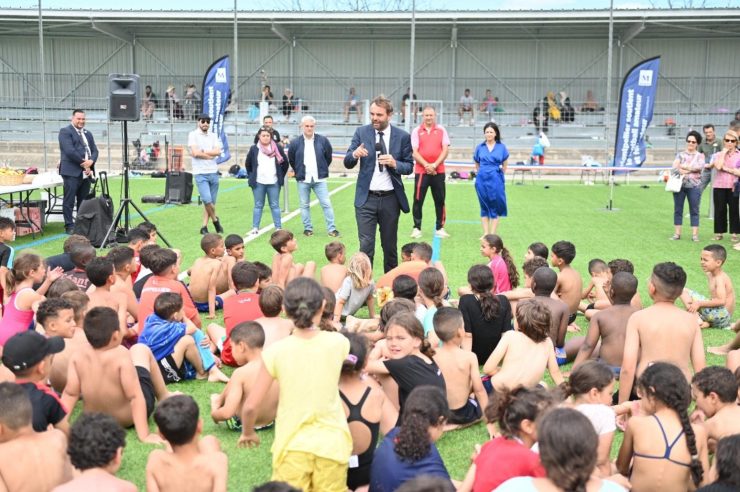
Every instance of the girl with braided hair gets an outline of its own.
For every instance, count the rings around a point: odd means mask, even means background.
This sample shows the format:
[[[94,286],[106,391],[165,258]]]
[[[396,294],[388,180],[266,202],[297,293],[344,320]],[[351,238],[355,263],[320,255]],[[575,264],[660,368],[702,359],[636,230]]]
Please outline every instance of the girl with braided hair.
[[[518,477],[509,480],[495,490],[502,492],[525,492],[546,491],[579,492],[624,492],[626,489],[614,482],[597,478],[593,473],[596,467],[598,440],[597,434],[588,418],[578,411],[570,408],[557,408],[548,412],[538,420],[536,428],[541,462],[547,474],[547,478]],[[665,488],[645,489],[646,490],[680,490]]]
[[[400,425],[389,432],[375,452],[370,475],[370,492],[387,492],[394,491],[405,482],[422,475],[437,477],[445,480],[452,486],[451,480],[440,455],[434,443],[442,436],[445,423],[449,414],[449,409],[445,393],[440,388],[433,386],[417,386],[408,397]]]
[[[645,369],[638,381],[637,392],[641,398],[641,409],[648,415],[630,418],[616,464],[620,473],[630,477],[634,492],[657,490],[689,490],[702,484],[709,468],[706,432],[702,426],[692,426],[689,419],[688,408],[691,402],[691,389],[683,372],[676,366],[663,362],[656,362]]]
[[[418,278],[419,296],[426,309],[423,319],[421,319],[424,331],[424,336],[429,338],[430,343],[434,346],[438,345],[439,341],[434,330],[433,319],[434,315],[440,307],[448,305],[443,299],[445,288],[445,280],[443,274],[436,268],[430,267],[421,271]]]
[[[399,402],[399,422],[402,421],[406,401],[414,388],[424,385],[430,385],[439,388],[446,397],[446,385],[441,371],[433,360],[434,352],[428,340],[424,338],[424,334],[422,324],[412,312],[403,312],[393,316],[386,325],[386,343],[388,358],[369,362],[367,368],[368,373],[377,375],[389,400]]]

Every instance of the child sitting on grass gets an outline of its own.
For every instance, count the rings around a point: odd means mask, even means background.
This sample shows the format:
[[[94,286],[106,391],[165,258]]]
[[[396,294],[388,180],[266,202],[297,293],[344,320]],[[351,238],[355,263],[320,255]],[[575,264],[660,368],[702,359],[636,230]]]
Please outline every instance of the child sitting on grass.
[[[154,419],[157,425],[158,432],[171,446],[172,451],[156,450],[150,452],[146,467],[147,490],[155,490],[163,492],[174,492],[186,490],[207,490],[215,492],[223,492],[227,491],[228,467],[228,457],[221,451],[219,441],[213,436],[200,437],[204,423],[199,417],[199,408],[193,398],[187,395],[175,395],[159,403],[154,413]]]
[[[325,245],[324,249],[326,258],[329,263],[321,268],[320,273],[320,284],[331,289],[333,292],[337,292],[342,285],[348,272],[345,266],[346,259],[345,255],[346,249],[344,244],[338,241],[333,241]]]
[[[449,412],[446,396],[443,390],[434,386],[418,386],[408,397],[406,409],[398,426],[387,434],[375,452],[370,475],[370,492],[392,491],[398,489],[403,483],[421,475],[438,477],[451,485],[451,479],[435,443],[442,435]]]
[[[442,372],[447,388],[447,397],[450,409],[450,416],[447,422],[453,426],[464,426],[472,424],[480,420],[482,413],[480,408],[485,408],[488,402],[488,397],[480,378],[477,358],[473,353],[465,351],[460,348],[464,337],[464,324],[463,317],[458,309],[451,307],[441,307],[435,313],[433,319],[434,330],[442,345],[437,349],[433,359]],[[471,392],[476,398],[470,398]]]
[[[283,289],[275,285],[268,285],[262,292],[259,297],[259,307],[263,314],[263,316],[254,320],[260,324],[265,332],[265,349],[274,343],[287,337],[293,332],[294,326],[292,320],[280,317],[283,307],[284,294]]]
[[[537,442],[536,423],[538,417],[555,404],[555,400],[550,392],[541,386],[526,388],[519,386],[513,390],[496,393],[485,408],[485,415],[490,436],[495,436],[483,445],[476,454],[462,485],[458,490],[477,492],[491,492],[510,478],[526,476],[533,477],[545,477],[546,473],[540,462],[539,455],[530,449]],[[501,435],[495,429],[497,424]]]
[[[213,344],[219,349],[222,363],[234,367],[238,366],[231,353],[231,347],[229,339],[231,330],[240,323],[257,319],[264,315],[259,305],[260,297],[257,293],[258,277],[258,269],[248,262],[241,262],[236,264],[232,270],[232,282],[236,288],[236,294],[225,299],[223,308],[225,328],[212,322],[207,328],[208,336]]]
[[[581,298],[582,288],[582,280],[580,274],[570,266],[576,255],[576,249],[573,243],[566,241],[558,241],[551,247],[551,265],[560,271],[555,289],[556,295],[568,306],[570,316],[567,324],[571,325],[575,322]],[[576,326],[574,331],[578,331]]]
[[[43,326],[44,332],[47,337],[61,337],[65,345],[64,350],[56,355],[52,360],[49,378],[50,385],[57,393],[61,394],[66,384],[68,367],[70,357],[82,346],[87,343],[81,328],[77,329],[73,306],[70,302],[62,298],[46,299],[40,304],[36,314],[37,322]]]
[[[579,311],[584,312],[590,308],[592,309],[597,301],[605,301],[607,298],[603,285],[608,281],[608,267],[606,262],[601,259],[597,258],[589,261],[588,266],[588,270],[590,277],[589,282],[583,290],[582,295],[582,300],[579,306]]]
[[[7,289],[5,283],[6,275],[13,264],[15,251],[13,247],[6,244],[15,240],[16,226],[15,222],[11,219],[6,217],[0,217],[0,309],[6,300],[6,295]]]
[[[512,289],[518,287],[519,283],[519,276],[513,259],[509,251],[505,248],[501,237],[495,234],[487,234],[482,238],[480,243],[481,249],[481,255],[489,259],[488,266],[494,274],[494,294],[498,294]]]
[[[634,490],[685,490],[702,485],[709,467],[706,432],[701,426],[692,426],[689,421],[688,408],[691,402],[691,389],[682,370],[673,364],[662,362],[655,362],[645,369],[638,380],[638,391],[641,397],[641,408],[647,415],[633,417],[629,419],[616,463],[617,468],[622,475],[629,476]]]
[[[132,483],[118,478],[114,475],[121,467],[124,448],[126,444],[126,434],[124,430],[111,416],[100,413],[83,413],[75,422],[71,428],[67,450],[71,463],[79,472],[75,479],[53,489],[53,492],[98,492],[102,490],[113,492],[135,492],[139,489]]]
[[[598,436],[599,440],[597,451],[596,474],[602,478],[606,478],[612,475],[610,452],[616,428],[615,421],[616,417],[615,412],[611,407],[613,390],[615,383],[614,376],[610,368],[603,363],[595,361],[587,361],[574,370],[564,386],[566,397],[572,396],[574,408],[586,416],[592,424]]]
[[[115,274],[116,274],[115,283],[110,287],[110,291],[121,296],[126,299],[127,313],[131,320],[136,321],[138,313],[138,302],[133,289],[132,274],[136,267],[133,250],[125,246],[120,246],[111,249],[106,257],[113,262]]]
[[[533,258],[538,257],[547,260],[549,257],[549,252],[548,248],[544,243],[540,242],[534,242],[529,245],[524,257],[525,261],[531,260]]]
[[[420,319],[424,330],[424,336],[428,338],[431,346],[437,346],[439,342],[434,332],[433,317],[437,310],[447,304],[443,299],[445,288],[444,277],[440,271],[433,267],[429,267],[422,271],[419,276],[419,296],[422,303],[426,309],[423,318]]]
[[[64,349],[64,343],[61,337],[46,338],[37,332],[28,330],[11,337],[6,343],[2,356],[2,364],[14,374],[16,384],[20,385],[28,395],[32,404],[32,418],[30,422],[35,432],[45,432],[51,425],[67,434],[69,430],[68,411],[72,406],[65,405],[51,389],[46,384],[51,368],[53,356]]]
[[[735,306],[735,295],[733,285],[729,276],[722,268],[727,258],[727,251],[722,245],[712,244],[705,247],[702,252],[700,261],[702,270],[706,273],[708,279],[710,298],[708,299],[695,291],[684,288],[681,298],[688,312],[698,314],[702,328],[714,328],[729,329],[732,325],[732,318]]]
[[[243,429],[239,441],[239,446],[259,445],[260,439],[254,429],[259,406],[274,381],[278,381],[280,390],[272,455],[272,479],[286,482],[303,490],[346,491],[347,469],[352,447],[352,440],[339,395],[338,386],[342,366],[349,352],[349,342],[342,334],[317,330],[322,313],[324,297],[318,282],[308,278],[297,278],[288,284],[284,301],[285,311],[296,327],[293,334],[265,349],[262,354],[262,362],[256,382],[243,408],[242,415]]]
[[[511,305],[511,310],[513,314],[516,310],[516,306],[519,300],[534,298],[534,293],[531,288],[532,279],[536,271],[542,267],[550,267],[546,259],[539,256],[533,256],[532,258],[526,259],[522,267],[523,276],[524,278],[524,285],[503,293],[501,295],[505,296],[509,301]]]
[[[339,389],[353,442],[353,446],[346,486],[351,490],[370,484],[370,471],[379,435],[382,430],[382,422],[393,422],[385,431],[389,431],[396,422],[397,416],[394,411],[390,410],[383,392],[375,385],[369,384],[368,378],[362,377],[368,358],[368,339],[361,334],[345,333],[350,343],[350,351],[342,366]]]
[[[532,277],[531,286],[532,290],[535,295],[535,299],[549,309],[551,316],[550,336],[555,348],[556,359],[559,366],[568,363],[568,356],[565,344],[565,338],[569,321],[569,307],[561,300],[552,296],[558,281],[558,275],[551,269],[546,266],[537,270]]]
[[[214,319],[216,310],[223,309],[224,299],[233,294],[229,287],[228,264],[224,260],[224,241],[219,234],[206,233],[201,239],[200,246],[205,255],[197,259],[189,270],[190,281],[189,290],[198,311],[208,313],[206,319]]]
[[[50,270],[46,267],[43,260],[40,256],[30,253],[17,256],[14,261],[13,266],[6,274],[6,295],[10,295],[5,305],[2,320],[0,324],[0,354],[2,354],[2,347],[12,335],[32,329],[34,313],[39,303],[45,299],[44,295],[53,281],[59,278],[62,274],[61,268]],[[33,289],[34,284],[42,284],[37,290]]]
[[[135,326],[129,329],[127,323],[127,317],[128,315],[126,298],[119,294],[114,294],[110,291],[116,280],[116,276],[113,262],[106,257],[95,257],[87,265],[85,269],[86,274],[90,282],[94,287],[88,293],[88,305],[90,309],[96,307],[102,306],[109,307],[117,312],[118,316],[120,329],[125,333],[125,337],[129,339],[136,339],[137,333]]]
[[[630,317],[638,310],[630,303],[637,290],[638,282],[635,276],[626,272],[619,272],[612,278],[609,288],[610,307],[596,312],[590,320],[587,334],[580,347],[572,368],[574,369],[592,357],[596,347],[600,347],[597,353],[598,359],[607,364],[617,378],[620,374],[623,357],[627,325]]]
[[[634,313],[629,317],[626,330],[619,393],[619,403],[635,399],[633,392],[634,382],[650,364],[659,361],[671,362],[683,371],[687,384],[691,377],[690,363],[695,373],[706,367],[706,359],[701,331],[694,315],[686,312],[675,306],[675,301],[682,292],[686,282],[686,274],[680,266],[670,262],[655,265],[648,286],[648,291],[654,303],[649,307]]]
[[[68,375],[68,381],[61,399],[66,408],[73,408],[79,399],[83,397],[83,411],[105,413],[114,417],[120,425],[127,427],[134,426],[138,437],[144,443],[162,443],[161,438],[149,432],[148,417],[154,410],[155,399],[161,400],[170,396],[156,361],[150,349],[142,344],[136,344],[128,350],[121,346],[122,333],[117,326],[117,314],[112,309],[105,307],[92,308],[86,315],[83,327],[89,346],[84,347],[71,358]]]
[[[520,385],[530,387],[540,383],[547,368],[556,385],[562,384],[563,378],[556,361],[553,343],[550,337],[551,318],[548,308],[537,300],[531,299],[520,302],[517,307],[516,316],[520,331],[509,331],[504,334],[501,340],[483,367],[484,374],[491,376],[489,381],[484,380],[488,392],[514,388]]]
[[[229,284],[229,289],[232,290],[237,290],[236,289],[232,281],[232,272],[233,268],[236,264],[245,260],[245,247],[243,239],[240,235],[234,234],[229,234],[224,241],[224,246],[226,250],[226,254],[223,259],[227,270],[226,274]]]
[[[491,270],[485,265],[474,265],[468,270],[467,279],[473,294],[467,294],[460,297],[458,306],[463,318],[465,335],[461,345],[467,350],[471,350],[476,356],[479,365],[483,365],[500,341],[503,333],[512,329],[511,323],[512,319],[511,305],[504,295],[493,295],[492,292],[494,279]]]
[[[70,251],[70,259],[74,265],[74,269],[63,273],[62,277],[73,281],[81,291],[86,292],[90,285],[85,269],[87,265],[92,259],[96,257],[96,249],[90,244],[81,243],[73,245]]]
[[[308,261],[305,265],[293,262],[293,254],[298,248],[297,242],[292,232],[284,229],[279,229],[272,233],[270,240],[270,244],[276,252],[273,257],[272,266],[272,282],[283,288],[294,278],[303,277],[313,278],[316,265],[314,261]]]
[[[618,273],[622,272],[634,275],[634,266],[631,261],[624,259],[615,259],[608,262],[607,266],[606,277],[596,277],[594,286],[598,300],[586,306],[584,316],[589,320],[600,310],[606,309],[613,305],[612,300],[609,295],[610,286],[614,276]],[[635,292],[630,302],[631,306],[636,310],[642,309],[642,303],[639,292]]]
[[[340,321],[347,316],[353,315],[362,307],[367,305],[370,319],[375,317],[375,302],[374,298],[375,290],[375,285],[372,278],[372,266],[368,257],[365,253],[359,252],[353,255],[350,259],[348,268],[346,270],[347,274],[343,279],[339,288],[336,292],[336,306],[334,312],[334,320]]]
[[[406,400],[414,388],[425,385],[436,386],[446,395],[446,384],[441,371],[433,359],[435,352],[430,343],[424,336],[423,328],[416,316],[411,313],[400,313],[393,316],[388,322],[385,329],[385,346],[389,358],[372,361],[367,366],[368,373],[378,376],[385,392],[390,401],[398,401],[399,407],[399,422],[402,417]]]
[[[139,343],[149,346],[167,384],[179,382],[194,377],[201,379],[208,378],[208,382],[227,382],[228,378],[218,368],[206,336],[184,317],[182,299],[180,295],[170,292],[164,292],[157,297],[154,304],[154,312],[145,319],[143,331],[139,337]]]
[[[72,479],[73,471],[66,453],[67,440],[63,432],[55,429],[49,430],[35,431],[32,425],[33,413],[31,401],[24,388],[17,384],[3,381],[0,385],[0,486],[6,491],[47,491]]]
[[[265,334],[258,322],[250,321],[238,324],[231,331],[229,337],[232,356],[238,368],[234,371],[222,394],[211,394],[211,417],[215,423],[225,421],[230,430],[242,432],[240,412],[255,384],[261,363],[261,356],[265,340]],[[258,428],[263,428],[271,425],[275,420],[278,398],[278,384],[273,382],[266,396],[260,403],[255,423]]]
[[[707,434],[709,449],[711,452],[716,448],[716,444],[720,439],[733,434],[740,434],[740,408],[737,404],[738,392],[738,383],[733,374],[729,369],[717,366],[711,366],[703,369],[695,374],[692,380],[692,393],[695,400],[697,410],[692,417],[692,422],[703,424]]]

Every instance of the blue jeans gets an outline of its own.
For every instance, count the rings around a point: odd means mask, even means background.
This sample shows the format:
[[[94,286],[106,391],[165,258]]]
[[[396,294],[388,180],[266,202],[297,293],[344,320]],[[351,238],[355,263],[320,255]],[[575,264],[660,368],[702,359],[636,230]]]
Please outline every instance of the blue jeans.
[[[684,187],[678,192],[673,193],[674,201],[674,226],[680,226],[683,222],[683,218],[684,202],[687,198],[689,203],[690,222],[692,227],[698,227],[699,225],[700,204],[702,191],[701,187],[698,186],[693,188],[688,188]]]
[[[253,228],[259,228],[262,214],[265,202],[265,196],[267,196],[272,217],[275,228],[281,228],[281,213],[279,205],[279,201],[280,185],[276,183],[268,185],[257,183],[253,189],[254,202],[253,217]]]
[[[304,181],[302,182],[297,182],[297,186],[299,198],[299,202],[304,230],[314,230],[311,221],[310,204],[310,191],[313,190],[322,208],[328,232],[335,231],[334,214],[331,202],[329,197],[328,186],[325,181],[319,182],[313,182],[309,183]]]
[[[204,204],[215,204],[216,202],[219,186],[219,177],[218,173],[209,173],[207,174],[198,174],[194,175],[196,185],[201,199]]]

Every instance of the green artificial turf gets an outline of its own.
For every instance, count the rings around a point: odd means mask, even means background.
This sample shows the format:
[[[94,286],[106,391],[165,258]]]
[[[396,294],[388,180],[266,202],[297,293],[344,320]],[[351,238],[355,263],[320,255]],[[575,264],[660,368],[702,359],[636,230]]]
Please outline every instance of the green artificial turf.
[[[712,238],[712,221],[706,218],[707,204],[702,205],[701,242],[667,240],[672,233],[672,198],[659,183],[619,185],[614,190],[613,211],[605,211],[611,193],[606,185],[586,186],[575,183],[537,181],[521,186],[508,184],[509,217],[502,219],[498,232],[517,263],[521,264],[528,245],[537,240],[549,245],[559,240],[569,240],[578,247],[573,267],[587,280],[587,262],[593,258],[628,258],[634,263],[642,301],[649,302],[646,284],[653,264],[672,260],[683,266],[688,275],[688,286],[704,294],[708,294],[706,278],[699,265],[700,251]],[[477,198],[471,181],[447,184],[447,230],[452,237],[437,242],[440,258],[446,267],[453,290],[465,283],[467,270],[472,264],[485,262],[479,252],[480,229]],[[272,430],[261,431],[262,445],[257,449],[236,449],[238,434],[212,422],[209,416],[209,395],[222,389],[222,384],[193,381],[174,385],[171,389],[190,394],[198,401],[205,424],[204,433],[218,436],[229,459],[229,490],[246,490],[269,479]],[[173,246],[183,251],[183,270],[201,254],[198,233],[203,208],[194,203],[190,205],[139,205]],[[243,234],[251,228],[252,196],[245,180],[222,179],[217,210],[227,233]],[[487,437],[484,425],[479,425],[444,435],[438,445],[450,473],[456,479],[464,478],[475,444],[483,443]],[[312,207],[315,236],[303,237],[300,214],[284,222],[283,226],[298,235],[299,250],[295,253],[296,262],[315,261],[321,266],[325,263],[323,247],[331,239],[326,235],[320,207]],[[349,256],[358,249],[353,203],[355,186],[351,185],[332,196],[337,225]],[[139,443],[134,432],[130,430],[120,476],[144,488],[144,472],[147,456],[152,447]],[[62,224],[48,224],[42,238],[21,237],[14,245],[48,255],[60,253],[64,237]],[[131,181],[132,198],[139,204],[141,195],[164,193],[164,180],[135,176]],[[270,263],[273,252],[268,242],[269,232],[246,245],[246,259]],[[433,242],[434,214],[432,197],[428,195],[424,209],[423,240]],[[729,250],[725,268],[733,280],[739,278],[740,264],[727,236],[722,244]],[[703,333],[706,346],[724,343],[733,336],[727,331],[708,330]],[[399,228],[399,247],[407,241],[413,224],[410,214],[402,214]],[[382,272],[382,254],[378,238],[375,266],[376,279]],[[291,179],[289,194],[291,211],[297,208],[297,191]],[[117,203],[121,179],[112,179],[111,190]],[[330,189],[337,189],[352,179],[330,179]],[[708,354],[708,364],[724,364],[723,358]],[[622,438],[618,432],[611,453],[615,455]],[[262,227],[270,223],[269,210],[264,210]],[[585,321],[579,316],[580,335],[585,334]],[[406,181],[407,195],[411,195],[413,181]],[[683,238],[691,237],[686,225]],[[141,220],[134,216],[134,224]]]

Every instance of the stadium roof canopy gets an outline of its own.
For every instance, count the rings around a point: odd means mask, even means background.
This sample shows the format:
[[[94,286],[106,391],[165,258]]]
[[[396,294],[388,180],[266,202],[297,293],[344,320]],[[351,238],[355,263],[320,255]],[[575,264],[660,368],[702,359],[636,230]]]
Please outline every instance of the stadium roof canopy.
[[[610,12],[606,10],[499,11],[420,11],[415,14],[417,39],[449,39],[451,35],[463,39],[591,39],[607,37]],[[229,11],[79,10],[53,10],[43,9],[44,33],[48,36],[96,37],[103,34],[131,42],[134,38],[179,38],[188,37],[231,38],[233,34],[234,13]],[[238,38],[273,39],[277,36],[287,41],[291,39],[345,39],[349,36],[361,39],[408,39],[410,32],[411,12],[380,12],[238,11]],[[645,37],[695,39],[740,38],[740,9],[732,8],[677,9],[613,10],[615,39],[634,37],[636,32]],[[32,9],[0,8],[0,36],[34,34],[38,28],[38,10]]]

